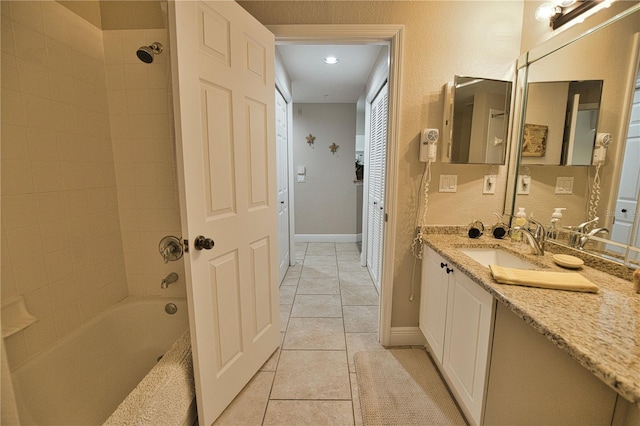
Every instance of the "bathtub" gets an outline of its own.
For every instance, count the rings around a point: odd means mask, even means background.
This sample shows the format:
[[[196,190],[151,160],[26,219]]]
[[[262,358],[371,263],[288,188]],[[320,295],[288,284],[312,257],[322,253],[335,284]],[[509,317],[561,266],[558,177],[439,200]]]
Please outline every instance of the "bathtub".
[[[12,376],[21,423],[39,425],[101,425],[156,364],[158,360],[188,328],[186,298],[151,298],[129,297],[80,327],[55,345],[12,372]],[[165,312],[165,306],[168,302],[177,305],[177,312],[172,315]]]

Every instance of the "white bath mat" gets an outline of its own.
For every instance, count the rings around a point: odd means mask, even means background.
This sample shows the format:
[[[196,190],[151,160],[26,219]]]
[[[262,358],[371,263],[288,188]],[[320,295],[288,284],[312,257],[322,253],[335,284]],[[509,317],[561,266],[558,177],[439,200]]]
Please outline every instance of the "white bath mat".
[[[362,352],[356,353],[354,357],[364,425],[466,425],[465,421],[439,375],[425,351],[416,349],[399,349],[395,350]]]

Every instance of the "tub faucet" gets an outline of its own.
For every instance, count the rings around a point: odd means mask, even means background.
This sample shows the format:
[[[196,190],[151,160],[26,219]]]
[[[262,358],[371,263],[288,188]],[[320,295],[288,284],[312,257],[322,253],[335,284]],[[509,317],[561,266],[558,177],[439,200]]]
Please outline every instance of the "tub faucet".
[[[604,234],[608,234],[609,230],[607,228],[601,227],[603,228],[596,228],[591,231],[587,234],[582,236],[579,240],[578,245],[578,249],[582,250],[585,248],[584,247],[592,236],[595,236],[600,233]]]
[[[164,278],[161,282],[161,288],[163,289],[167,289],[169,285],[170,284],[175,282],[179,279],[177,273],[173,272],[172,272]]]

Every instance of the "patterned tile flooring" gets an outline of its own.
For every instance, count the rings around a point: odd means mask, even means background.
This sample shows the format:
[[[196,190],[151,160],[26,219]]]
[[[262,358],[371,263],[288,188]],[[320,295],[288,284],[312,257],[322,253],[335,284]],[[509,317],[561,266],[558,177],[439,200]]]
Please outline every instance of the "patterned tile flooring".
[[[290,267],[280,288],[282,345],[217,420],[215,425],[362,425],[353,353],[363,350],[385,350],[377,341],[377,331],[379,296],[366,268],[360,266],[360,255],[357,243],[305,243],[296,245],[296,266]]]

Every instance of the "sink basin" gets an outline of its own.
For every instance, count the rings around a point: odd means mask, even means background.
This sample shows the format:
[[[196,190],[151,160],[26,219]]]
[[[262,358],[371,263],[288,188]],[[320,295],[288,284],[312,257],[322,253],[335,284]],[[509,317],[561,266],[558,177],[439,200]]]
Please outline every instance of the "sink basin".
[[[515,255],[504,250],[492,248],[460,248],[459,251],[470,257],[475,261],[486,267],[490,264],[492,264],[504,267],[524,269],[541,269],[536,265],[526,261]]]

